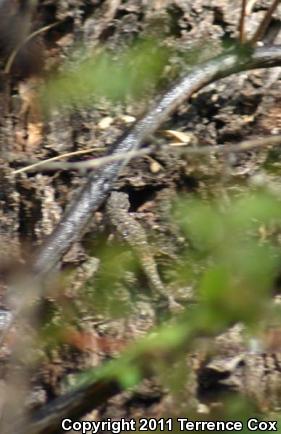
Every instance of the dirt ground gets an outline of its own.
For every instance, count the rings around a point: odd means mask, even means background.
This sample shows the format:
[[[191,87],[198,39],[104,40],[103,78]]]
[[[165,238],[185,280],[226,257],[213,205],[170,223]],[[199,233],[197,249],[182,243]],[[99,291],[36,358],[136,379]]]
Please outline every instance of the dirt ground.
[[[18,267],[24,267],[34,249],[50,234],[60,219],[72,196],[85,181],[85,173],[66,170],[55,171],[15,172],[26,165],[66,153],[93,148],[91,156],[101,156],[147,109],[158,95],[173,84],[176,76],[193,67],[184,60],[187,52],[193,56],[195,64],[212,57],[237,36],[241,2],[222,0],[104,0],[39,0],[35,8],[14,0],[0,3],[0,59],[1,68],[0,109],[1,190],[0,195],[0,240],[1,306],[8,309],[6,295],[7,283]],[[190,140],[190,146],[206,146],[238,144],[245,140],[281,133],[280,96],[280,68],[240,73],[210,85],[193,97],[191,103],[182,104],[157,133],[144,144],[156,146],[152,154],[133,159],[123,171],[114,189],[128,193],[131,212],[145,230],[162,280],[168,284],[173,278],[170,270],[181,261],[181,252],[189,243],[170,220],[171,201],[183,194],[198,192],[202,198],[224,196],[231,190],[263,176],[265,164],[272,156],[270,149],[254,150],[242,153],[214,154],[191,156],[173,146],[175,136],[167,134],[166,130],[183,133],[184,141]],[[147,277],[139,265],[114,284],[122,307],[112,315],[110,302],[98,296],[88,299],[85,290],[108,261],[134,256],[109,220],[105,205],[93,217],[80,242],[75,244],[62,260],[63,278],[57,279],[42,307],[42,325],[49,317],[51,325],[41,332],[50,340],[38,350],[40,363],[32,374],[27,406],[33,409],[63,394],[72,380],[73,375],[98,366],[117,355],[131,342],[151,329],[157,322],[157,313],[153,307]],[[215,339],[212,356],[205,357],[205,349],[185,356],[192,373],[180,401],[160,384],[159,379],[146,379],[136,391],[127,391],[119,394],[88,415],[84,419],[125,418],[181,416],[189,403],[196,417],[218,412],[225,393],[239,393],[253,397],[258,410],[280,410],[280,353],[272,350],[253,356],[243,338],[243,325],[238,324]],[[46,118],[38,102],[37,87],[55,71],[75,65],[74,48],[84,46],[90,51],[103,44],[112,52],[126,48],[138,37],[152,37],[161,34],[162,45],[175,53],[165,69],[159,86],[141,99],[115,103],[103,99],[92,107],[53,108]],[[253,34],[271,1],[256,0],[246,21],[246,35]],[[23,47],[15,58],[11,57],[22,38],[25,24],[31,18],[31,32],[48,26]],[[266,42],[280,43],[280,8],[272,19]],[[7,342],[1,352],[1,375],[4,381],[8,369],[12,343]],[[175,285],[177,301],[185,306],[194,302],[186,288],[183,292]],[[63,324],[66,329],[52,340],[49,335]],[[278,183],[278,173],[270,173],[270,180]],[[89,158],[86,153],[71,160],[81,161]],[[61,299],[56,294],[56,288],[63,288]],[[108,248],[113,256],[106,257]]]

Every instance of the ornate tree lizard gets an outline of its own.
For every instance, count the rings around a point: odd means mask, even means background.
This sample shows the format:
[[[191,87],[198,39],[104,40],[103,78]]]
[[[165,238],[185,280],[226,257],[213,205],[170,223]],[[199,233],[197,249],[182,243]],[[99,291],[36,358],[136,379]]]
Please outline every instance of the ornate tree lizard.
[[[122,237],[129,245],[135,253],[139,260],[152,290],[155,298],[165,298],[168,302],[169,308],[179,307],[167,290],[162,282],[149,244],[147,238],[145,231],[141,224],[133,217],[129,211],[130,204],[127,194],[122,192],[113,192],[109,198],[107,204],[107,214],[111,223],[117,230]]]

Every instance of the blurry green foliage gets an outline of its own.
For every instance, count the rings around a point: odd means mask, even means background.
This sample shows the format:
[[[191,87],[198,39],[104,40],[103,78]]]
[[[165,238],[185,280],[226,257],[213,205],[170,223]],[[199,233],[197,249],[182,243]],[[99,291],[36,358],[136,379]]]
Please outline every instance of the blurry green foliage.
[[[85,52],[85,48],[75,52],[75,62],[69,62],[64,65],[62,71],[50,76],[41,89],[41,98],[43,105],[47,110],[57,106],[70,107],[91,105],[102,98],[106,98],[113,102],[122,102],[129,98],[134,101],[151,93],[158,85],[166,80],[168,74],[170,81],[178,78],[183,69],[187,70],[197,64],[212,57],[220,51],[212,42],[202,41],[188,47],[174,47],[163,44],[160,31],[157,36],[144,37],[133,42],[126,48],[122,48],[114,52],[104,47],[100,47],[91,54]],[[164,68],[169,64],[168,73]],[[86,59],[79,61],[79,57]]]
[[[147,374],[153,373],[157,374],[160,364],[162,370],[170,366],[171,361],[168,357],[165,361],[166,351],[174,351],[174,356],[178,354],[177,350],[185,340],[187,336],[190,336],[193,332],[190,327],[185,329],[181,324],[174,324],[173,326],[169,325],[162,326],[158,331],[141,338],[127,349],[118,360],[114,360],[96,369],[88,370],[81,374],[77,375],[75,386],[87,383],[91,381],[116,379],[124,388],[136,386],[140,382],[143,377],[144,372]]]
[[[100,246],[99,251],[100,266],[93,278],[89,278],[85,283],[81,282],[81,288],[78,287],[70,297],[67,294],[72,281],[77,278],[75,269],[65,271],[61,274],[56,285],[53,281],[53,292],[54,300],[45,304],[38,344],[41,342],[45,347],[52,347],[65,340],[64,332],[68,327],[79,327],[79,323],[81,315],[101,315],[111,319],[116,318],[124,318],[129,314],[131,309],[129,291],[129,286],[127,280],[127,275],[133,274],[137,271],[138,267],[137,261],[128,249],[118,243],[111,243],[110,247],[105,245],[105,240],[103,240],[103,246]]]
[[[156,331],[131,346],[118,361],[114,361],[100,369],[82,374],[83,381],[88,381],[94,378],[115,378],[124,386],[137,384],[144,371],[155,372],[168,387],[179,391],[185,382],[181,381],[188,373],[182,357],[188,349],[192,349],[198,338],[214,336],[237,322],[242,322],[252,330],[253,326],[270,315],[269,307],[273,285],[280,266],[280,249],[271,236],[271,227],[277,227],[281,217],[281,201],[263,192],[248,192],[228,200],[227,204],[220,201],[204,202],[198,198],[188,199],[183,198],[176,204],[175,217],[190,242],[186,257],[185,267],[187,270],[197,265],[197,251],[200,251],[201,268],[198,274],[195,290],[198,294],[198,303],[191,309],[187,306],[185,311],[170,323],[164,324]],[[179,364],[180,368],[171,375],[171,363]],[[105,290],[105,286],[99,290]]]
[[[155,85],[159,81],[164,67],[167,63],[169,54],[169,49],[160,46],[159,41],[153,40],[141,40],[121,52],[112,53],[105,48],[101,48],[79,64],[74,67],[71,65],[66,65],[63,71],[55,76],[51,77],[42,89],[42,100],[46,108],[59,105],[78,105],[78,106],[90,104],[102,97],[106,97],[114,102],[130,97],[137,99],[142,95],[144,90],[147,90]]]
[[[212,203],[208,203],[196,198],[180,201],[177,206],[175,216],[189,240],[191,245],[186,255],[186,259],[189,263],[189,268],[194,268],[198,270],[198,257],[200,261],[200,273],[198,273],[196,285],[201,303],[214,317],[214,321],[228,324],[232,322],[242,321],[250,325],[259,319],[266,311],[270,298],[270,292],[280,264],[280,248],[274,244],[271,235],[272,227],[276,228],[280,225],[281,207],[280,201],[266,193],[262,192],[257,193],[247,192],[239,197],[233,198],[227,204],[217,200]]]
[[[97,369],[87,371],[78,376],[78,384],[103,379],[116,379],[125,388],[136,386],[145,374],[156,374],[169,389],[178,392],[185,386],[188,376],[188,371],[184,355],[195,346],[198,338],[214,336],[235,323],[242,322],[251,329],[258,321],[263,320],[270,314],[271,291],[280,266],[280,247],[272,234],[280,228],[281,202],[274,197],[263,192],[247,192],[232,198],[226,203],[221,200],[203,201],[199,198],[183,198],[176,204],[174,217],[189,241],[189,247],[183,255],[184,266],[178,270],[181,281],[185,279],[186,286],[193,285],[198,302],[192,310],[188,308],[171,323],[165,324],[127,349],[121,357]],[[105,49],[101,49],[78,65],[66,65],[64,70],[51,78],[42,89],[42,99],[45,107],[83,105],[91,104],[104,96],[114,102],[130,98],[137,99],[157,84],[172,53],[156,40],[141,40],[127,49],[113,54]],[[101,268],[96,276],[85,285],[81,299],[87,309],[112,317],[123,316],[128,312],[127,298],[120,296],[116,286],[125,287],[124,274],[136,271],[136,262],[119,245],[104,248],[100,254]],[[72,309],[67,307],[67,316],[58,316],[45,334],[52,336],[59,333],[64,326],[65,317],[71,322]],[[247,417],[248,411],[244,403],[232,401],[228,409],[230,416],[236,419]],[[182,59],[192,64],[199,61],[199,50],[195,48]],[[244,54],[249,55],[248,47]]]
[[[206,201],[198,197],[188,198],[183,197],[176,203],[173,218],[180,227],[189,241],[189,245],[183,255],[184,269],[179,269],[179,273],[185,276],[187,288],[192,282],[196,302],[191,308],[188,304],[183,312],[160,326],[128,347],[118,359],[105,364],[98,368],[88,370],[78,375],[72,387],[98,380],[114,380],[119,382],[122,388],[130,388],[138,385],[144,376],[156,375],[160,382],[180,400],[188,393],[190,372],[186,354],[199,350],[201,341],[210,343],[212,338],[236,323],[242,322],[246,328],[245,332],[251,335],[257,331],[260,324],[272,319],[280,324],[280,309],[272,310],[272,290],[280,268],[281,252],[278,240],[281,217],[281,201],[266,192],[245,190],[225,201],[217,199]],[[101,267],[97,275],[86,284],[80,301],[92,312],[105,314],[107,318],[119,316],[124,317],[127,307],[127,298],[130,299],[130,291],[124,279],[125,273],[136,273],[136,262],[124,247],[118,244],[106,246],[100,251]],[[246,420],[248,415],[252,417],[255,410],[246,400],[230,399],[220,411],[220,417]],[[128,295],[123,300],[117,288],[123,286]],[[194,268],[196,273],[190,272]]]
[[[81,296],[85,307],[91,314],[95,313],[105,315],[111,318],[118,317],[125,317],[130,311],[130,300],[128,284],[129,276],[135,273],[138,267],[137,261],[130,250],[119,243],[111,243],[110,246],[103,246],[99,252],[100,266],[98,271],[93,278],[88,281],[81,292]]]

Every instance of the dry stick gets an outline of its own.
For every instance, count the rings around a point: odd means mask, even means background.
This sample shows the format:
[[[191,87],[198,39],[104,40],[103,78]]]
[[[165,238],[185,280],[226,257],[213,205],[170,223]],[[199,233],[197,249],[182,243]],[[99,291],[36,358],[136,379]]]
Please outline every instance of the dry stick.
[[[246,13],[246,16],[250,15],[257,0],[248,0],[248,1],[245,13]]]
[[[242,0],[241,10],[239,24],[239,40],[242,45],[245,41],[245,18],[246,14],[247,0]]]
[[[95,150],[98,148],[91,148],[87,150],[68,153],[62,155],[38,162],[14,171],[13,174],[18,174],[24,172],[38,172],[64,170],[80,170],[95,169],[111,162],[130,158],[131,159],[143,156],[147,156],[155,151],[154,147],[125,152],[87,160],[86,161],[70,162],[62,162],[53,161],[72,155],[84,153],[88,153],[94,149]],[[257,148],[263,148],[267,146],[273,146],[281,144],[281,135],[276,135],[259,138],[246,140],[236,144],[218,145],[184,148],[182,147],[190,144],[187,142],[174,143],[174,150],[178,150],[186,155],[196,156],[197,155],[204,155],[212,153],[236,153],[243,152]],[[163,150],[171,150],[171,145],[165,145],[160,148]]]
[[[268,146],[275,146],[281,144],[281,135],[277,135],[273,136],[269,136],[261,138],[246,140],[237,144],[233,144],[233,143],[226,145],[205,146],[198,148],[189,148],[184,152],[188,155],[205,155],[209,153],[234,153],[245,152],[253,149],[260,148],[264,148]]]
[[[9,434],[12,432],[15,434],[58,434],[62,432],[61,423],[66,416],[71,414],[71,418],[75,421],[80,419],[81,415],[86,414],[113,396],[121,392],[121,388],[117,381],[113,380],[106,381],[97,381],[93,384],[88,385],[69,393],[65,396],[58,398],[35,413],[31,423],[20,426],[16,431],[11,430],[11,425],[9,428],[9,432],[4,434]]]
[[[55,22],[38,29],[27,36],[13,51],[9,57],[5,66],[4,71],[6,74],[10,73],[13,64],[20,50],[31,40],[40,34],[45,32],[59,24],[59,22]]]
[[[119,7],[121,3],[121,0],[110,0],[108,1],[107,10],[104,15],[105,23],[107,24],[113,20]]]
[[[34,162],[34,163],[19,169],[12,171],[13,176],[14,175],[26,172],[33,171],[43,166],[47,165],[51,162],[53,162],[61,159],[79,155],[90,153],[96,151],[101,151],[105,149],[106,148],[96,147],[92,147],[90,148],[84,149],[82,150],[65,153],[54,157],[48,158],[49,159]]]
[[[149,135],[153,134],[178,106],[196,92],[212,82],[238,72],[258,68],[281,66],[281,46],[268,46],[261,48],[257,48],[247,53],[237,51],[227,52],[198,66],[170,90],[166,92],[162,98],[141,120],[137,121],[128,133],[113,145],[111,156],[122,152],[130,152],[138,150],[143,142]],[[52,269],[75,241],[79,239],[93,213],[100,207],[113,187],[114,183],[130,158],[123,160],[114,161],[90,174],[85,186],[77,193],[63,217],[52,233],[43,244],[35,256],[31,267],[36,275],[44,275]]]
[[[269,8],[266,12],[263,19],[257,29],[254,35],[249,42],[254,45],[255,44],[260,40],[263,38],[270,23],[271,18],[274,12],[278,6],[280,0],[274,0],[270,7]]]
[[[114,161],[123,160],[127,158],[132,158],[146,154],[152,151],[149,149],[143,149],[139,150],[120,153],[113,155],[109,155],[97,158],[93,158],[88,160],[75,162],[66,162],[62,163],[54,161],[68,156],[67,154],[36,162],[35,163],[14,171],[12,173],[13,175],[25,172],[32,172],[56,170],[78,170],[93,169]],[[89,149],[84,151],[76,151],[80,154],[85,153],[90,153]],[[74,152],[69,154],[75,155]],[[98,148],[94,148],[91,150],[95,150]]]

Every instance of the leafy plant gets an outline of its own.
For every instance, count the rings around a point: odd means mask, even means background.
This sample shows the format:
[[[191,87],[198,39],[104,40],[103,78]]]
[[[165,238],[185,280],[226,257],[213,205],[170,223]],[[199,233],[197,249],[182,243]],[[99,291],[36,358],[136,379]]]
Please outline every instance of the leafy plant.
[[[114,55],[105,48],[100,48],[97,52],[87,56],[86,60],[82,61],[78,64],[67,64],[62,72],[52,77],[42,89],[42,98],[43,102],[47,108],[59,105],[68,106],[78,105],[79,106],[91,104],[95,101],[105,97],[115,102],[130,97],[136,99],[142,95],[144,90],[151,89],[158,82],[168,58],[169,50],[160,45],[159,41],[147,39],[138,41],[125,50],[118,52]]]
[[[262,322],[272,318],[280,323],[280,313],[272,308],[272,289],[279,270],[281,256],[280,248],[276,240],[281,212],[281,201],[264,192],[246,191],[237,197],[232,197],[226,205],[219,200],[204,203],[197,197],[190,199],[183,198],[176,203],[174,217],[190,241],[190,246],[184,254],[187,284],[191,274],[188,269],[196,266],[199,250],[201,261],[201,272],[197,274],[197,280],[194,288],[197,304],[191,309],[188,305],[182,313],[131,345],[120,357],[97,369],[87,371],[77,377],[78,385],[99,380],[108,381],[115,380],[124,388],[136,386],[144,376],[156,375],[162,383],[176,394],[180,394],[186,387],[189,375],[189,369],[186,363],[186,354],[191,351],[200,351],[200,340],[214,337],[238,322],[242,322],[250,334],[255,333]],[[242,406],[234,401],[230,401],[228,410],[229,414],[249,412],[252,407],[245,402]]]

